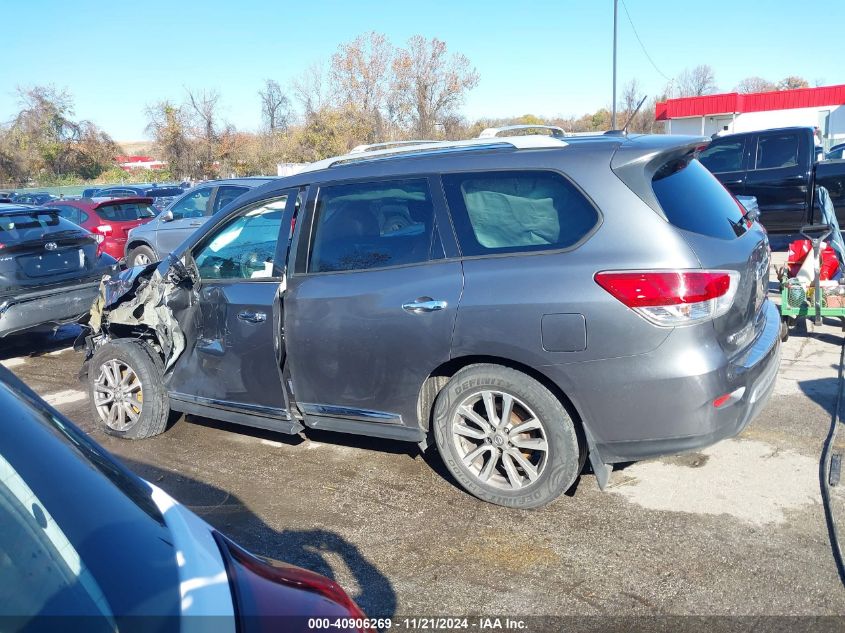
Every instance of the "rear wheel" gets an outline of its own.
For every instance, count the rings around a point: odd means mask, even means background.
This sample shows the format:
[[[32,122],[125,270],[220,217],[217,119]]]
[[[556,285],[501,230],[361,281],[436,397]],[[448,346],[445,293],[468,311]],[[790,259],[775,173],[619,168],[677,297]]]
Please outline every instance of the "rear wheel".
[[[127,267],[146,266],[153,262],[158,261],[158,257],[150,247],[144,245],[140,245],[130,250],[130,251],[127,257]]]
[[[163,366],[160,359],[143,342],[134,340],[116,340],[108,343],[98,348],[91,360],[88,375],[90,400],[94,415],[106,433],[129,439],[141,439],[158,435],[166,429],[169,413],[169,405],[167,395],[162,383]]]
[[[511,507],[538,507],[549,503],[570,487],[578,475],[583,462],[574,423],[558,399],[540,383],[516,370],[494,365],[474,365],[456,373],[439,394],[435,403],[433,425],[438,450],[449,471],[467,491],[485,501]]]

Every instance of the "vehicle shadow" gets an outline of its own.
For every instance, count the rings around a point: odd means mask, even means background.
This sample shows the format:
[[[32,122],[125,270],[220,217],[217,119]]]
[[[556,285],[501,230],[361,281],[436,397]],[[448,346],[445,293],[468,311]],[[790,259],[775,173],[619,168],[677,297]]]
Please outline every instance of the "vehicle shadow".
[[[419,450],[416,444],[409,442],[308,428],[298,435],[293,435],[206,418],[187,413],[183,419],[189,423],[211,428],[281,443],[292,446],[297,446],[303,443],[306,439],[313,442],[369,450],[381,453],[419,455]]]
[[[0,361],[18,357],[35,357],[72,347],[81,330],[79,325],[67,325],[59,327],[55,332],[35,332],[10,335],[0,339]]]
[[[157,466],[121,457],[121,461],[135,473],[161,488],[221,532],[254,553],[302,567],[336,580],[336,573],[331,561],[341,561],[353,576],[354,584],[343,582],[344,588],[369,617],[392,617],[396,614],[397,596],[391,582],[374,564],[367,559],[357,546],[335,532],[324,528],[277,531],[249,509],[237,496],[215,486]]]

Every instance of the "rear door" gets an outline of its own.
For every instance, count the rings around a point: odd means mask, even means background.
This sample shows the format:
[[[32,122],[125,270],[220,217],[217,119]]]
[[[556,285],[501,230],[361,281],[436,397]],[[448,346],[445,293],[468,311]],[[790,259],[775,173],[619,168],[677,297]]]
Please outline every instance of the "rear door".
[[[699,160],[710,171],[735,195],[744,195],[746,190],[746,174],[748,155],[748,147],[752,139],[749,135],[742,135],[715,139],[699,156]]]
[[[172,212],[173,220],[165,221],[160,215],[157,219],[155,246],[160,257],[164,258],[178,247],[184,240],[205,223],[209,215],[212,198],[216,187],[212,186],[198,188],[189,192],[175,202],[167,211]]]
[[[771,232],[794,232],[808,220],[808,189],[810,178],[812,148],[808,146],[809,136],[794,130],[759,132],[751,153],[745,193],[757,197],[761,213],[760,218],[762,224]]]
[[[416,411],[420,389],[432,370],[449,359],[451,340],[463,283],[461,264],[457,259],[446,259],[443,246],[445,208],[428,176],[411,178],[340,182],[311,188],[305,221],[298,223],[296,273],[289,278],[285,304],[286,343],[295,398],[308,426],[414,441],[424,439]]]
[[[197,412],[197,407],[206,407],[208,416],[286,432],[293,430],[297,424],[291,423],[282,378],[284,351],[282,336],[282,292],[289,232],[296,201],[296,190],[278,193],[263,201],[249,204],[202,239],[191,251],[200,279],[195,336],[189,337],[188,346],[175,365],[169,386],[172,398],[188,412]]]

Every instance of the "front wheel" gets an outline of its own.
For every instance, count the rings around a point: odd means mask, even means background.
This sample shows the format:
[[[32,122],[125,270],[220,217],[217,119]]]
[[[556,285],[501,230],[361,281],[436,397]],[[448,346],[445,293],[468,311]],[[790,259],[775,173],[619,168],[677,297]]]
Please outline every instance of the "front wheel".
[[[100,423],[102,430],[108,434],[129,439],[142,439],[161,434],[166,428],[170,411],[167,394],[162,384],[163,365],[161,361],[144,342],[133,340],[116,340],[105,344],[96,350],[90,362],[88,376],[90,401],[95,417]]]
[[[140,245],[130,250],[127,257],[127,266],[129,267],[146,266],[159,260],[159,259],[153,250],[149,247],[145,245]]]
[[[516,370],[494,365],[474,365],[457,372],[438,395],[435,405],[433,420],[435,438],[440,455],[450,472],[467,491],[483,500],[504,506],[530,508],[544,505],[552,501],[573,484],[583,463],[576,430],[573,421],[559,400],[539,382]]]

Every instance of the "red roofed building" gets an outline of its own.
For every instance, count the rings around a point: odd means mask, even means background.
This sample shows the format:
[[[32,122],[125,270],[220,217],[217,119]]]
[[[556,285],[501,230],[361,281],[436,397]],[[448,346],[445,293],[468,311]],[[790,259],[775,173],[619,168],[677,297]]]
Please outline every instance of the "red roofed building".
[[[792,126],[819,126],[827,147],[845,139],[845,84],[823,87],[744,94],[730,93],[672,99],[656,103],[655,120],[665,122],[665,132],[672,134],[711,135],[715,133],[731,133]]]
[[[157,160],[149,156],[134,156],[120,155],[115,157],[116,163],[125,171],[129,171],[133,169],[161,169],[166,167],[167,163],[163,161]]]

